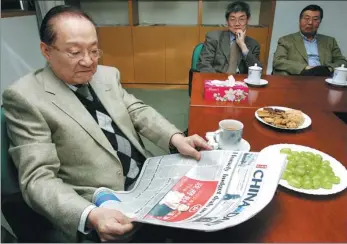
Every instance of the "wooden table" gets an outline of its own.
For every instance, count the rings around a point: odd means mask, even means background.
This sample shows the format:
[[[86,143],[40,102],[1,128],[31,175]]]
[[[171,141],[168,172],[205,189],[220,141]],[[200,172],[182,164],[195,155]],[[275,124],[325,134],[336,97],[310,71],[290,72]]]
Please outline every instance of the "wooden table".
[[[227,75],[219,74],[208,74],[198,73],[194,75],[189,124],[189,134],[198,134],[204,138],[206,132],[218,129],[218,121],[225,119],[237,119],[244,123],[244,137],[251,145],[251,151],[259,151],[270,144],[290,143],[308,146],[327,153],[347,166],[347,124],[337,117],[333,112],[339,112],[343,115],[347,115],[347,89],[332,87],[326,84],[323,78],[303,77],[264,76],[270,82],[267,87],[249,89],[257,92],[255,98],[244,103],[210,102],[203,100],[203,79],[225,79]],[[279,186],[277,193],[269,205],[253,218],[235,227],[212,233],[201,233],[191,232],[188,241],[213,242],[342,242],[347,243],[347,190],[338,194],[327,196],[316,196],[300,194]],[[304,131],[288,132],[274,129],[261,123],[255,119],[254,114],[257,108],[270,105],[283,106],[301,109],[312,118],[312,125]],[[244,76],[236,76],[237,80]]]
[[[215,79],[222,80],[228,79],[226,74],[200,73],[195,73],[193,79],[191,102],[191,106],[214,106],[227,107],[231,106],[236,107],[262,107],[271,105],[278,106],[285,106],[304,110],[304,112],[313,108],[321,110],[340,112],[347,112],[347,89],[330,85],[324,81],[324,78],[289,76],[263,76],[263,79],[269,80],[269,84],[265,87],[258,88],[254,87],[249,87],[249,96],[245,101],[238,103],[227,102],[205,101],[203,96],[204,90],[204,80],[211,80]],[[247,76],[243,75],[235,75],[236,80],[242,81]]]

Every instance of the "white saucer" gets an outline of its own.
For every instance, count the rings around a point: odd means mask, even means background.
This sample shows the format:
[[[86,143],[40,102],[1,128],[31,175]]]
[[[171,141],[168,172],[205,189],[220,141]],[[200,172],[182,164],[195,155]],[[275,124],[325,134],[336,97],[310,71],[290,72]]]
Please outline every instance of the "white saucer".
[[[344,83],[338,83],[332,82],[334,81],[330,78],[328,78],[324,80],[326,81],[326,82],[332,85],[337,86],[343,86],[341,87],[347,86],[347,82],[343,84]]]
[[[249,143],[244,139],[242,138],[240,142],[237,146],[227,146],[221,147],[218,142],[218,139],[219,135],[216,135],[216,140],[218,144],[218,149],[227,150],[238,151],[242,151],[249,152],[251,147]]]
[[[249,84],[247,85],[256,86],[264,86],[268,84],[268,81],[263,79],[260,79],[260,83],[258,84],[248,81],[247,77],[245,80],[244,78],[245,83]]]

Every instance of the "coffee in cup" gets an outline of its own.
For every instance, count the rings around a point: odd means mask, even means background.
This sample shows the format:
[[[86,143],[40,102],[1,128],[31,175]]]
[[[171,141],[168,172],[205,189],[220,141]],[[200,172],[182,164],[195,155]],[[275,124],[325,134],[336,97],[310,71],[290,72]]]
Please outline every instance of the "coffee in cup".
[[[220,148],[223,149],[230,149],[228,150],[236,149],[239,145],[241,141],[243,132],[243,127],[244,127],[243,123],[237,120],[227,119],[228,120],[223,120],[219,122],[219,129],[216,133],[216,140],[218,143]]]

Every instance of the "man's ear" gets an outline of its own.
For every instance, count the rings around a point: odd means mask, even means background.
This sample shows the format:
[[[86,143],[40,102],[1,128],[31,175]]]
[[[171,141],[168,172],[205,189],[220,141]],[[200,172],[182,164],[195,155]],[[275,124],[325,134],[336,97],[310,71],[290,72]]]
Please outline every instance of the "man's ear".
[[[48,62],[50,59],[50,54],[48,45],[42,42],[40,44],[40,49],[42,54],[46,59]]]

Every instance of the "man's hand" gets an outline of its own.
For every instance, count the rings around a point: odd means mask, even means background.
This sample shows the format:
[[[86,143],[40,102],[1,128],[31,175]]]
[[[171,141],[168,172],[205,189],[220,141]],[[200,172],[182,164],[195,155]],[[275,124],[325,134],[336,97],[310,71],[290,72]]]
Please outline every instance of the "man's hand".
[[[243,30],[237,30],[235,33],[236,42],[240,48],[243,54],[244,53],[248,53],[249,50],[248,49],[245,43],[246,31],[247,30],[241,31]]]
[[[98,234],[100,239],[102,242],[115,240],[119,239],[123,235],[132,230],[134,226],[127,217],[120,212],[116,210],[112,209],[100,208],[95,208],[89,213],[88,218],[87,228],[96,230]]]
[[[190,137],[185,137],[181,134],[174,134],[171,139],[171,143],[178,151],[180,153],[183,155],[190,156],[196,159],[196,160],[200,160],[201,156],[201,154],[195,148],[199,148],[203,150],[212,150],[212,149],[207,143],[204,139],[197,135],[189,136]]]

